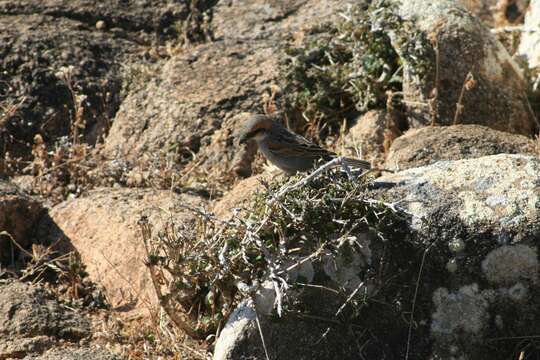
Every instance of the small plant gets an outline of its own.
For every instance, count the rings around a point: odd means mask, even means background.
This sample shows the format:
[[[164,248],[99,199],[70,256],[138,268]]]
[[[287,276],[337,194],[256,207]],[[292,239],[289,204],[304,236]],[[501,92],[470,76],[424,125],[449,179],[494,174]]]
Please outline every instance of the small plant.
[[[19,109],[24,103],[27,97],[23,97],[17,104],[12,101],[0,101],[0,155],[0,176],[11,176],[21,167],[21,163],[20,159],[15,158],[7,151],[8,145],[12,140],[8,130],[6,129],[10,119],[16,115]]]
[[[349,120],[370,109],[383,109],[389,105],[388,100],[398,100],[395,94],[402,94],[403,66],[405,62],[410,63],[414,73],[407,76],[423,76],[431,65],[431,61],[433,49],[423,34],[414,30],[410,23],[397,16],[397,3],[389,0],[377,0],[368,7],[353,6],[341,13],[342,21],[336,25],[328,24],[311,29],[302,45],[288,48],[286,52],[287,57],[281,63],[282,85],[286,106],[295,119],[302,118],[307,123],[308,133],[312,136],[334,134],[338,131],[344,120]],[[399,102],[391,106],[399,108]]]
[[[379,271],[370,272],[363,258],[370,257],[365,248],[367,239],[384,242],[396,238],[407,238],[407,216],[390,204],[367,198],[364,193],[365,185],[363,181],[351,180],[335,171],[305,183],[296,176],[287,181],[267,185],[267,192],[256,197],[251,207],[223,221],[202,210],[184,206],[194,216],[190,221],[176,223],[171,217],[161,229],[156,229],[147,218],[141,219],[140,226],[147,253],[147,262],[160,303],[175,324],[193,338],[204,339],[220,330],[230,313],[242,298],[251,296],[264,281],[273,281],[276,294],[276,309],[278,314],[296,310],[289,290],[304,286],[310,281],[304,275],[291,275],[303,264],[309,262],[319,269],[332,258],[344,266],[357,266],[356,272],[378,289],[372,293],[385,291],[386,285],[375,278],[389,269],[401,265],[381,263]],[[335,284],[334,292],[345,302],[344,308],[363,306],[366,294],[350,288],[350,284]],[[373,252],[383,251],[383,247],[397,244],[373,245]]]

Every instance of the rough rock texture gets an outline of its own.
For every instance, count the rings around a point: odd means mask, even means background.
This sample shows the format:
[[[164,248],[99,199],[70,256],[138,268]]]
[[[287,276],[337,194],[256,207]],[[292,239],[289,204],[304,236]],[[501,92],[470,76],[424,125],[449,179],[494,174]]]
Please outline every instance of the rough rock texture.
[[[401,134],[395,122],[387,112],[382,110],[372,110],[363,115],[357,120],[356,124],[352,126],[342,140],[345,150],[343,155],[358,157],[371,162],[375,166],[379,165],[384,161],[385,153],[385,147],[389,146],[394,138]]]
[[[112,354],[102,349],[98,349],[82,347],[83,348],[59,348],[48,351],[43,354],[39,355],[33,355],[25,357],[25,359],[32,360],[118,360],[123,358]]]
[[[56,342],[63,340],[70,342],[75,342],[90,335],[90,327],[89,322],[78,314],[61,306],[54,297],[39,287],[17,282],[0,285],[0,358],[21,358],[30,353],[40,353],[51,346]]]
[[[269,318],[259,315],[264,341],[268,348],[270,359],[276,358],[301,359],[357,359],[359,350],[352,336],[347,336],[346,331],[342,326],[320,320],[305,318],[294,318],[283,321],[277,319],[273,321]],[[249,302],[241,303],[231,316],[216,344],[213,359],[218,360],[253,359],[266,359],[256,321],[256,315],[253,305]]]
[[[537,154],[536,143],[531,139],[524,136],[494,130],[484,126],[474,125],[453,125],[455,126],[441,127],[437,126],[411,130],[396,139],[392,144],[387,155],[384,167],[391,170],[404,169],[428,165],[441,160],[455,160],[476,158],[488,155],[493,155],[501,153],[518,154]]]
[[[3,131],[12,135],[13,139],[0,136],[0,144],[16,155],[29,155],[30,148],[25,143],[31,144],[33,136],[38,132],[43,135],[47,143],[70,133],[70,127],[75,118],[74,94],[88,96],[81,104],[84,108],[83,117],[86,124],[83,132],[87,142],[93,143],[108,130],[110,120],[114,115],[121,101],[120,93],[123,64],[128,66],[128,57],[148,50],[154,39],[178,36],[178,23],[187,19],[191,9],[186,2],[140,1],[129,1],[115,0],[104,3],[100,1],[31,0],[27,1],[0,1],[0,94],[5,105],[14,105],[18,108],[7,120]],[[61,68],[73,65],[72,94],[68,86],[55,75]],[[202,10],[209,6],[210,1],[199,1]]]
[[[399,13],[404,19],[414,21],[414,28],[423,33],[431,46],[438,44],[439,62],[438,67],[432,65],[420,78],[415,74],[412,66],[405,61],[403,89],[411,127],[421,127],[433,122],[443,125],[471,123],[485,125],[498,130],[529,135],[533,134],[540,126],[530,109],[526,94],[526,85],[522,72],[503,46],[478,19],[452,1],[444,0],[433,2],[418,0],[403,1]],[[433,107],[417,105],[431,100],[436,85],[437,98]],[[462,113],[456,117],[456,106],[460,101],[461,96]],[[393,41],[398,42],[402,34],[398,31],[392,35]],[[465,84],[469,71],[475,79]],[[440,69],[436,81],[436,68]],[[435,63],[433,58],[430,63]]]
[[[217,38],[247,40],[275,39],[292,32],[307,28],[321,21],[337,20],[337,12],[349,4],[355,3],[355,1],[321,0],[280,0],[272,1],[250,0],[245,1],[231,0],[225,0],[219,2],[215,9],[213,23],[214,31]]]
[[[436,244],[447,243],[447,261],[448,281],[433,293],[433,304],[435,308],[431,323],[431,334],[435,340],[434,353],[445,359],[454,356],[472,360],[481,356],[486,337],[503,337],[509,333],[532,334],[540,330],[531,326],[528,319],[540,316],[532,303],[538,292],[538,240],[540,233],[540,159],[533,156],[500,154],[475,159],[456,161],[442,161],[429,166],[411,169],[378,179],[378,181],[394,181],[399,184],[385,194],[385,198],[402,199],[401,205],[417,217],[413,223],[419,231]],[[496,358],[504,358],[512,353],[510,343],[506,355],[503,350]]]
[[[199,46],[194,49],[169,60],[160,74],[141,90],[131,94],[123,103],[117,115],[105,144],[105,152],[107,156],[125,158],[132,162],[145,154],[151,154],[162,149],[166,151],[177,152],[188,159],[205,147],[204,159],[210,164],[228,170],[228,160],[232,160],[232,152],[224,152],[227,145],[232,145],[231,131],[234,115],[260,107],[258,100],[270,91],[270,81],[274,76],[274,70],[277,65],[273,49],[266,44],[235,44],[213,43]],[[220,127],[224,130],[216,133]]]
[[[377,181],[398,183],[396,187],[390,190],[386,196],[394,195],[398,198],[403,199],[401,204],[418,218],[429,218],[437,214],[444,214],[446,219],[454,219],[471,231],[478,233],[485,231],[497,234],[501,242],[518,241],[514,236],[526,237],[538,234],[539,229],[532,225],[539,225],[540,218],[538,213],[540,201],[539,183],[540,167],[540,158],[532,156],[501,154],[474,159],[455,161],[442,161],[429,166],[415,168],[381,177]]]
[[[138,222],[143,215],[148,216],[153,224],[161,224],[172,216],[178,222],[182,217],[181,205],[191,205],[196,206],[202,203],[201,199],[184,195],[179,195],[166,191],[99,188],[92,191],[86,197],[69,200],[54,207],[50,212],[50,218],[43,221],[40,226],[43,233],[51,242],[62,238],[79,253],[91,279],[104,287],[108,302],[118,311],[145,310],[157,303],[148,271],[144,263],[146,256]]]
[[[17,243],[23,247],[28,248],[32,242],[36,224],[44,210],[41,204],[35,199],[27,195],[16,186],[8,182],[0,180],[0,232],[5,231],[10,234]],[[12,244],[12,240],[7,235],[0,235],[0,266],[9,264],[16,259],[12,259],[12,250],[15,257],[19,253],[18,249]]]
[[[212,25],[217,41],[213,43],[190,48],[172,57],[163,67],[161,72],[144,87],[128,96],[121,106],[105,143],[104,153],[110,158],[125,158],[129,161],[140,159],[143,154],[154,154],[159,151],[179,153],[181,162],[195,161],[198,168],[214,172],[230,173],[232,168],[238,168],[238,162],[245,162],[244,157],[252,154],[243,154],[244,150],[236,151],[233,142],[233,137],[244,112],[260,112],[273,109],[273,96],[278,90],[275,85],[283,40],[291,32],[297,31],[302,27],[325,20],[344,4],[328,0],[263,2],[259,0],[244,1],[222,1],[215,7]],[[250,174],[250,167],[243,166],[235,172],[243,176]]]
[[[293,358],[322,358],[339,359],[360,354],[367,358],[405,358],[408,343],[410,358],[462,359],[505,359],[514,357],[524,348],[521,339],[500,343],[495,348],[488,339],[506,337],[510,334],[533,335],[540,331],[537,319],[540,315],[536,300],[540,290],[538,253],[540,232],[540,159],[533,156],[501,154],[466,160],[446,161],[385,176],[376,181],[383,183],[395,182],[394,188],[369,190],[368,196],[380,196],[387,201],[395,201],[413,216],[406,236],[385,243],[384,260],[400,269],[392,276],[402,276],[403,280],[392,279],[391,283],[405,284],[407,291],[387,295],[388,303],[381,307],[370,301],[370,294],[377,286],[367,274],[379,273],[376,268],[379,242],[376,237],[355,237],[365,252],[357,263],[349,253],[348,262],[352,269],[347,278],[366,293],[366,311],[361,323],[352,325],[368,326],[373,335],[362,348],[349,347],[355,340],[349,337],[355,330],[339,328],[339,321],[322,324],[320,319],[335,319],[331,292],[322,290],[316,294],[307,292],[299,300],[306,316],[300,321],[294,316],[287,315],[281,319],[264,315],[266,310],[257,310],[270,358],[294,353]],[[216,345],[214,359],[265,358],[252,304],[242,303],[230,319]],[[319,274],[315,262],[315,285],[333,288],[328,279],[345,284],[343,276],[332,277],[326,270],[337,267],[344,276],[346,267],[335,257],[329,267],[323,266],[326,277]],[[401,311],[409,312],[412,297],[416,303],[412,336],[408,341],[408,327],[399,315]],[[307,346],[321,335],[321,330],[330,327],[325,347]],[[275,293],[266,294],[266,302],[274,303]],[[421,277],[417,294],[413,294],[419,272]],[[361,339],[362,330],[358,330],[356,340]],[[388,291],[387,286],[381,286],[378,291]],[[392,308],[393,301],[398,301],[399,306]],[[383,326],[385,331],[379,332],[378,326]]]
[[[240,181],[227,193],[223,197],[213,204],[212,210],[218,218],[225,218],[231,215],[234,209],[249,205],[249,202],[257,192],[264,191],[264,187],[261,181],[270,181],[270,174],[260,174]]]

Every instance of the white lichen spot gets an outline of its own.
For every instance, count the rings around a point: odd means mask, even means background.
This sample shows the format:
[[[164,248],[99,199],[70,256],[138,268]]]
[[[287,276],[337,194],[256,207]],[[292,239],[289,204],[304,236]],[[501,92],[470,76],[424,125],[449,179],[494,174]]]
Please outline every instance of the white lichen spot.
[[[323,256],[323,269],[326,275],[330,277],[335,282],[347,289],[352,290],[356,289],[362,281],[358,275],[360,269],[366,266],[364,256],[356,252],[353,252],[347,256],[327,254]]]
[[[489,317],[487,312],[489,303],[483,293],[478,291],[478,286],[474,283],[473,285],[465,286],[455,293],[450,293],[446,288],[440,288],[435,291],[433,295],[433,300],[436,310],[432,317],[431,332],[436,337],[446,337],[450,335],[464,332],[473,335],[479,335],[487,325]]]
[[[519,244],[515,245],[508,245],[502,246],[490,252],[483,261],[481,266],[482,270],[488,281],[494,284],[505,285],[512,285],[523,280],[527,280],[536,283],[538,280],[538,273],[539,267],[537,254],[537,250],[526,245]]]
[[[450,241],[449,240],[448,246],[449,250],[454,253],[459,253],[465,250],[465,245],[464,241],[458,238],[455,238]]]
[[[519,303],[525,302],[527,300],[528,296],[528,289],[523,283],[519,282],[513,286],[508,289],[508,297],[513,301]]]
[[[271,281],[266,281],[258,288],[253,297],[257,311],[261,314],[266,315],[271,315],[276,304],[276,293],[274,285]]]
[[[458,267],[457,260],[454,258],[453,258],[449,260],[446,265],[447,271],[451,273],[455,273],[457,271]]]

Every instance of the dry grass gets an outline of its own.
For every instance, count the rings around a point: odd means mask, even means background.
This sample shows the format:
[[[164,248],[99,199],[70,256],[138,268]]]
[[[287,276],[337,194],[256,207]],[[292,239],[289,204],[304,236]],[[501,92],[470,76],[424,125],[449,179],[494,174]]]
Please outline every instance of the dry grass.
[[[152,359],[183,360],[211,360],[211,354],[207,351],[208,345],[204,342],[192,340],[169,323],[168,317],[162,312],[157,312],[152,318],[140,317],[133,319],[128,319],[117,316],[113,313],[106,311],[96,311],[91,314],[94,335],[92,340],[93,344],[104,348],[114,354],[130,360]]]

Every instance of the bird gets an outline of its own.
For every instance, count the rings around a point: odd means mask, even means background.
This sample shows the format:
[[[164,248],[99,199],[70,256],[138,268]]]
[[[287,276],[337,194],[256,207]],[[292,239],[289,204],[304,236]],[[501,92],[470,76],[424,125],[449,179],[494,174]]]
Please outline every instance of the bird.
[[[256,142],[261,153],[273,164],[283,171],[288,175],[293,175],[299,172],[305,172],[313,169],[320,160],[331,161],[339,156],[335,153],[327,150],[317,145],[303,137],[287,129],[267,115],[258,114],[254,114],[244,123],[240,130],[238,135],[240,145],[252,139]],[[363,160],[345,157],[341,158],[348,166],[367,170],[371,168],[370,163]]]

